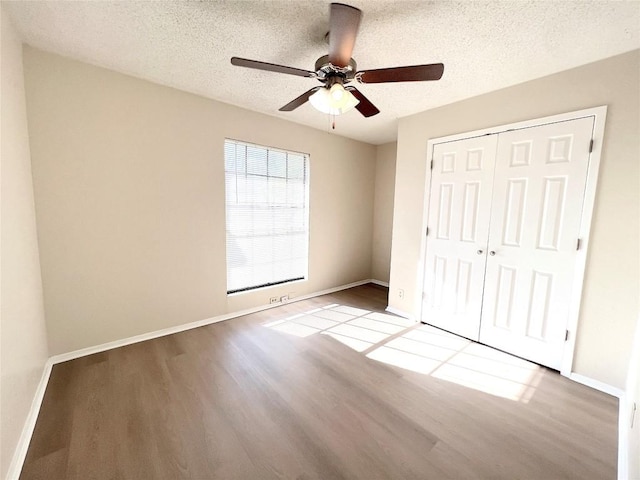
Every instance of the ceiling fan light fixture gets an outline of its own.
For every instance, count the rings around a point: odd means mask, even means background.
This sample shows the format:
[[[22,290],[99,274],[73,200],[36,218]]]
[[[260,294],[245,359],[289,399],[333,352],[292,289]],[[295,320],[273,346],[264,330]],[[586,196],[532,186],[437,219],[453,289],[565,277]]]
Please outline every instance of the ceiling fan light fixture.
[[[334,115],[339,115],[348,112],[361,102],[350,92],[344,89],[343,85],[339,83],[334,83],[330,89],[322,87],[308,98],[310,102],[317,110],[323,113]]]
[[[345,91],[342,85],[337,83],[330,88],[329,92],[332,98],[332,100],[338,103],[341,101],[345,93]]]

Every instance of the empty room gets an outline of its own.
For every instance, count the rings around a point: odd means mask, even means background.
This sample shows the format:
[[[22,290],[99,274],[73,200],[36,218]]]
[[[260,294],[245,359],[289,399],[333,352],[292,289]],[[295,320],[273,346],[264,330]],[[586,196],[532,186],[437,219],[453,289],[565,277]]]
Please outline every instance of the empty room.
[[[640,480],[640,1],[363,1],[291,0],[25,1],[1,0],[0,260],[0,479],[599,479]]]

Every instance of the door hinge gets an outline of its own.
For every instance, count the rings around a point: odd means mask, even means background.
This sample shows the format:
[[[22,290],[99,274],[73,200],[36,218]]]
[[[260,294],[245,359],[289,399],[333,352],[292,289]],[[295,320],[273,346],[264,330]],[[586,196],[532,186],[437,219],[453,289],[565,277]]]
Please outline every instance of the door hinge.
[[[592,138],[590,141],[589,149],[589,153],[592,153],[594,144],[594,140]]]
[[[565,342],[568,341],[569,337],[569,330],[566,330],[565,333]]]
[[[433,170],[433,164],[434,166],[433,158],[430,163],[430,170]]]
[[[426,229],[425,235],[428,236],[429,232],[429,228],[427,226]]]
[[[581,240],[579,237],[577,240],[576,246],[576,250],[579,251],[581,246]]]

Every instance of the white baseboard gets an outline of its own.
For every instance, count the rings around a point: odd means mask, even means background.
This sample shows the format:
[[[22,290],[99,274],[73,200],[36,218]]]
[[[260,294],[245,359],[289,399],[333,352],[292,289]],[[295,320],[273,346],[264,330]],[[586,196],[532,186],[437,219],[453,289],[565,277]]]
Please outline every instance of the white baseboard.
[[[25,423],[8,471],[7,480],[17,480],[21,472],[45,393],[53,365],[85,356],[136,343],[184,331],[277,307],[282,304],[265,305],[226,314],[138,335],[53,356],[47,360],[41,379],[35,393],[30,410]],[[290,303],[329,294],[370,283],[383,284],[377,280],[367,279],[296,297],[290,300]]]
[[[629,428],[631,413],[628,403],[629,401],[625,392],[619,399],[618,428],[618,480],[628,480],[629,476],[629,456],[630,452],[629,441],[630,428]]]
[[[396,308],[395,307],[387,306],[385,310],[388,312],[399,316],[405,318],[412,320],[416,320],[414,316],[413,315],[409,313]]]
[[[372,279],[368,282],[381,286],[389,288],[389,283],[383,281]]]
[[[367,279],[343,285],[320,291],[309,294],[298,296],[292,299],[290,299],[289,303],[308,299],[337,292],[343,290],[367,284],[368,283],[374,283],[374,281],[370,279]]]
[[[42,403],[51,372],[53,363],[48,359],[44,366],[43,372],[33,398],[29,412],[26,419],[6,476],[6,480],[17,480],[20,475],[26,456]]]
[[[50,359],[53,365],[59,363],[94,354],[132,344],[200,327],[250,314],[277,307],[283,304],[275,304],[273,305],[265,305],[243,310],[220,315],[206,319],[175,326],[101,344],[65,353],[52,356]],[[367,279],[300,296],[290,299],[290,303],[329,294],[370,283],[375,283],[375,280]]]
[[[621,389],[607,384],[580,374],[575,373],[571,373],[568,378],[576,382],[590,387],[618,398],[622,398],[625,392]]]
[[[235,312],[175,326],[113,341],[65,353],[52,356],[51,360],[53,364],[64,362],[128,345],[177,333],[226,320],[280,306],[281,304],[267,305]]]

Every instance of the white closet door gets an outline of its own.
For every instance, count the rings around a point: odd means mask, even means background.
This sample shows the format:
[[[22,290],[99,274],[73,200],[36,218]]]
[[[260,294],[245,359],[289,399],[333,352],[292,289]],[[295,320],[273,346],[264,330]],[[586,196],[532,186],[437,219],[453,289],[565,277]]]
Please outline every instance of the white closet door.
[[[422,321],[474,340],[478,341],[491,199],[491,190],[497,141],[497,134],[434,145],[432,175],[428,217],[428,229],[425,265],[425,289],[423,293]]]
[[[556,369],[561,366],[571,293],[573,286],[577,244],[589,158],[589,148],[594,122],[593,117],[580,119],[501,133],[498,140],[486,274],[480,335],[481,342]]]

